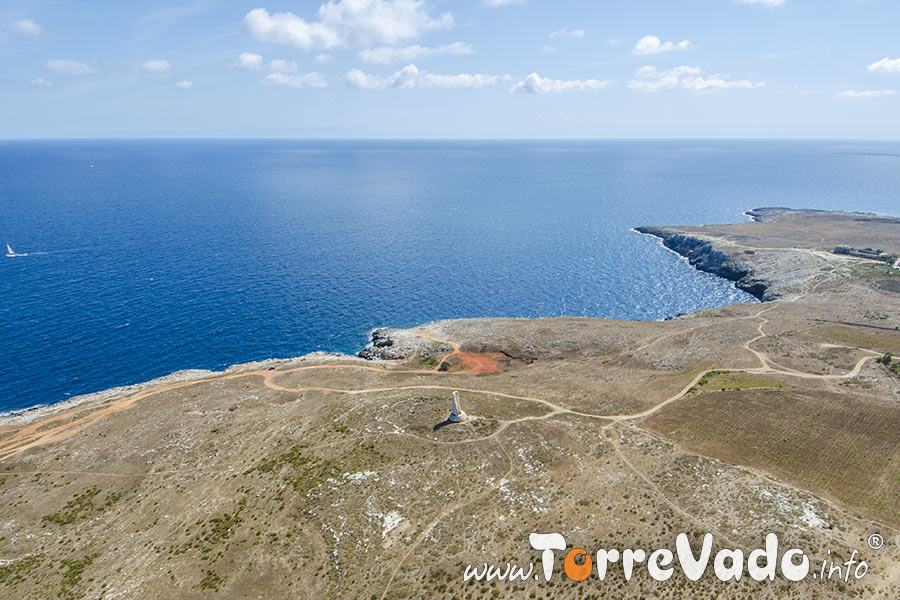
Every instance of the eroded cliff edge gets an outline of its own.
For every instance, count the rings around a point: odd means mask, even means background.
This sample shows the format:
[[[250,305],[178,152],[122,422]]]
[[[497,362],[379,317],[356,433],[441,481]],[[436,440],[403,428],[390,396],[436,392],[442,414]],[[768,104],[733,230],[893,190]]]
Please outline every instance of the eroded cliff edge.
[[[771,282],[755,276],[752,262],[746,258],[746,254],[731,252],[716,248],[713,241],[697,235],[690,235],[679,232],[677,228],[644,226],[635,228],[635,231],[660,238],[665,247],[688,259],[691,265],[699,270],[713,274],[734,282],[735,286],[763,301],[775,299],[777,295],[770,292]]]
[[[736,286],[763,301],[770,301],[803,291],[823,279],[823,264],[827,273],[828,263],[841,260],[833,253],[835,248],[842,245],[877,248],[888,254],[896,254],[899,250],[894,242],[900,229],[900,219],[867,213],[766,207],[754,209],[745,213],[753,220],[736,224],[692,226],[638,226],[635,231],[660,238],[666,247],[683,256],[696,268],[735,282]]]

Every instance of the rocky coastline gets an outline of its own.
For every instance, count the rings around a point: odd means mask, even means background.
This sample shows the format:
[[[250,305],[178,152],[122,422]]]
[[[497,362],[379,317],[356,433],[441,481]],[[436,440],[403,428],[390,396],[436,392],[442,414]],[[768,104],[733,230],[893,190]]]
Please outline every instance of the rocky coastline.
[[[879,263],[898,253],[892,245],[882,248],[887,240],[891,240],[900,225],[900,218],[870,213],[764,207],[746,211],[750,221],[742,223],[696,226],[638,226],[634,231],[659,238],[665,247],[684,257],[696,268],[734,282],[736,286],[762,301],[771,301],[794,294],[821,280],[823,265],[840,263],[835,251],[844,245],[850,248],[879,248],[867,256],[859,252],[850,252],[855,260]]]
[[[667,227],[642,226],[634,229],[639,233],[654,236],[661,239],[664,246],[687,259],[691,265],[701,271],[710,273],[734,282],[736,287],[749,293],[761,301],[767,301],[775,299],[779,296],[770,292],[771,282],[755,274],[752,261],[747,258],[753,254],[740,254],[728,253],[715,247],[713,241],[699,236],[682,233],[673,228]]]

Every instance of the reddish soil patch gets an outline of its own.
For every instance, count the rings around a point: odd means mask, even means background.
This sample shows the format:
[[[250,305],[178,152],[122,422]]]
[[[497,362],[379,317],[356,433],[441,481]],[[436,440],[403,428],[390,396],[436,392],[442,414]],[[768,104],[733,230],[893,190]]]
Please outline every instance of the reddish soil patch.
[[[504,355],[500,353],[490,353],[486,354],[472,353],[458,353],[456,354],[462,362],[462,372],[481,374],[487,374],[501,372],[502,368],[496,359]]]

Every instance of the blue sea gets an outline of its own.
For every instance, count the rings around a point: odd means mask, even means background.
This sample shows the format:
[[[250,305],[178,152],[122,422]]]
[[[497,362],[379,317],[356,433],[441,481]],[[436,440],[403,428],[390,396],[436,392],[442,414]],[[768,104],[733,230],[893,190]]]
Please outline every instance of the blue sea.
[[[900,196],[900,143],[717,141],[503,142],[290,141],[50,141],[0,142],[0,242],[27,256],[0,259],[0,410],[22,408],[149,379],[187,368],[220,369],[232,364],[274,357],[290,357],[318,350],[352,353],[364,347],[370,330],[379,326],[405,327],[440,319],[467,317],[543,317],[577,315],[626,319],[655,319],[752,298],[724,281],[697,271],[649,237],[630,231],[641,224],[698,224],[746,220],[745,210],[760,206],[861,210],[896,215]]]

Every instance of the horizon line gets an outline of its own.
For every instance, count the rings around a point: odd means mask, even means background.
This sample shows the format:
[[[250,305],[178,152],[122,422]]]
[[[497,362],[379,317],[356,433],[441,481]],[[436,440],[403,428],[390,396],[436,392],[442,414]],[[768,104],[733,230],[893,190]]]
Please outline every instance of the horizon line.
[[[269,137],[235,136],[107,136],[90,137],[74,136],[70,137],[0,137],[0,143],[7,142],[74,141],[307,141],[330,142],[348,141],[421,142],[429,141],[440,142],[568,142],[667,141],[683,142],[690,141],[708,142],[713,141],[763,141],[804,142],[808,141],[831,142],[900,142],[900,139],[886,138],[796,137],[616,137],[557,137],[536,138],[480,137],[465,138],[443,137]]]

